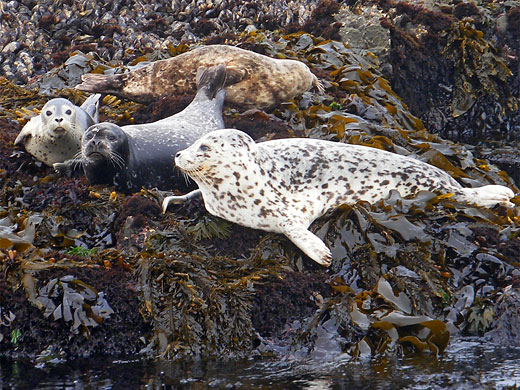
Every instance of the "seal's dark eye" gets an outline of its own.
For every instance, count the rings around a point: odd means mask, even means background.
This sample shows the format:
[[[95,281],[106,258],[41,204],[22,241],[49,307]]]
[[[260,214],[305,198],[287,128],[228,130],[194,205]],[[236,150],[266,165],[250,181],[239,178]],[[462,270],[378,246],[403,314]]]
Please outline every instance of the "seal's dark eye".
[[[85,137],[85,139],[89,140],[93,137],[93,133],[86,133],[84,137]]]
[[[46,115],[49,116],[53,115],[52,114],[52,112],[50,111],[46,111]]]
[[[117,139],[117,137],[113,135],[108,135],[107,138],[109,141],[116,141]]]
[[[72,111],[69,109],[65,112],[67,115],[71,115]]]
[[[204,145],[200,145],[199,149],[203,152],[209,151],[210,149],[210,147],[206,145],[202,144]]]

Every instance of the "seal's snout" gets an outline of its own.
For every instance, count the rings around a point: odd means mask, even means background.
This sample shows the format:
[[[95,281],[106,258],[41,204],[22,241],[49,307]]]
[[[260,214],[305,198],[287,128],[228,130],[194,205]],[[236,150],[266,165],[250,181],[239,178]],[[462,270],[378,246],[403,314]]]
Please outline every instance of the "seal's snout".
[[[102,144],[103,144],[102,140],[95,138],[90,141],[90,145],[91,149],[96,150],[102,149],[101,148]]]
[[[63,120],[63,118],[55,118],[55,120],[57,123],[61,123]]]

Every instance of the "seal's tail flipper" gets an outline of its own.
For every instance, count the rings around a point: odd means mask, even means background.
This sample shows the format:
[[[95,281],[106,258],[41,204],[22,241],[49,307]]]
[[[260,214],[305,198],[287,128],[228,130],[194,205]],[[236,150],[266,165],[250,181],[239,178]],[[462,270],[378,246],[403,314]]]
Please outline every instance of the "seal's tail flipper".
[[[187,194],[180,196],[169,196],[164,198],[162,204],[162,209],[164,215],[170,203],[175,204],[182,204],[193,198],[201,195],[201,193],[200,188],[196,190],[192,191]]]
[[[82,76],[82,83],[78,84],[75,88],[82,91],[89,92],[98,92],[116,94],[120,94],[123,86],[124,86],[125,74],[117,74],[109,75],[93,73],[89,73]]]
[[[510,189],[504,186],[498,185],[486,185],[486,186],[475,188],[462,188],[462,193],[456,194],[456,199],[462,201],[480,206],[488,207],[492,207],[498,204],[508,207],[512,207],[516,206],[509,200],[514,197],[514,192]]]
[[[89,114],[94,121],[94,123],[98,123],[99,121],[99,103],[101,95],[101,94],[97,93],[97,94],[90,95],[83,103],[81,107],[85,112]]]
[[[196,79],[197,85],[197,97],[203,96],[207,99],[210,100],[214,99],[218,92],[224,88],[226,81],[227,69],[225,64],[219,64],[209,68],[199,67],[197,71]]]

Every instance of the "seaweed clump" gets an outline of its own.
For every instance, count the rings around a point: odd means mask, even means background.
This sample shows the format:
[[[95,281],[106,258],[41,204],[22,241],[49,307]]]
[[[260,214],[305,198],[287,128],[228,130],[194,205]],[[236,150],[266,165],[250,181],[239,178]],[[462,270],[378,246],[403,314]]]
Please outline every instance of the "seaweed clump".
[[[14,317],[8,324],[5,320],[0,326],[0,333],[17,334],[17,338],[7,337],[0,343],[0,354],[15,358],[19,356],[35,358],[37,362],[59,361],[68,357],[86,357],[108,355],[137,354],[144,344],[139,338],[149,335],[149,328],[135,308],[138,303],[136,291],[132,286],[135,282],[129,272],[120,267],[112,269],[89,267],[85,267],[85,258],[81,261],[55,254],[54,261],[27,262],[22,256],[14,258],[18,263],[17,269],[23,270],[23,285],[18,284],[16,290],[4,279],[0,278],[0,289],[4,313],[12,313]],[[83,284],[82,280],[88,280],[92,285]],[[130,333],[135,337],[127,337]]]
[[[484,33],[476,29],[468,22],[458,22],[448,38],[447,45],[443,53],[455,63],[456,74],[454,76],[454,89],[452,107],[454,117],[460,116],[469,110],[475,102],[478,95],[484,93],[491,94],[497,97],[508,96],[508,100],[501,103],[514,110],[517,105],[510,91],[504,90],[507,86],[507,80],[512,74],[505,62],[498,54],[496,49],[488,42],[484,40]]]
[[[203,259],[188,255],[181,255],[176,258],[168,257],[143,257],[139,268],[140,282],[146,313],[154,327],[154,335],[147,347],[147,351],[156,351],[163,357],[170,359],[182,357],[200,357],[208,354],[217,356],[228,355],[242,355],[251,350],[254,332],[249,313],[252,290],[247,274],[237,281],[230,279],[217,278],[215,273],[206,268]],[[225,259],[214,259],[221,263],[225,263]],[[219,264],[219,268],[225,264]]]
[[[517,46],[513,41],[507,26],[501,26],[501,12],[515,14],[507,5],[501,4],[490,7],[469,2],[458,2],[440,7],[440,11],[426,5],[418,5],[405,2],[386,1],[379,4],[386,14],[381,24],[390,31],[391,39],[390,53],[387,59],[392,66],[391,84],[396,91],[410,106],[412,112],[421,118],[429,129],[450,138],[474,143],[481,142],[483,137],[497,139],[497,134],[504,139],[514,139],[518,97],[517,89],[518,75],[510,73],[510,69],[516,69],[518,60],[513,48]]]

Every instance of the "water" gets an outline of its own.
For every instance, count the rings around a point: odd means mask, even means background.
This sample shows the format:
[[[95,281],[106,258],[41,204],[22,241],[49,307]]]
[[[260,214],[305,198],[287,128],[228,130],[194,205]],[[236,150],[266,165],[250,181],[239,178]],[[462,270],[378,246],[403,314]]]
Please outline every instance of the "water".
[[[158,360],[153,361],[100,359],[80,360],[37,368],[29,363],[0,361],[0,389],[61,389],[65,390],[102,389],[294,389],[316,390],[327,389],[371,390],[392,389],[520,389],[520,346],[515,348],[503,348],[491,347],[477,341],[465,339],[453,342],[441,359],[425,354],[403,359],[374,359],[358,362],[352,362],[338,358],[333,361],[264,359],[227,362],[210,361],[183,363]]]

